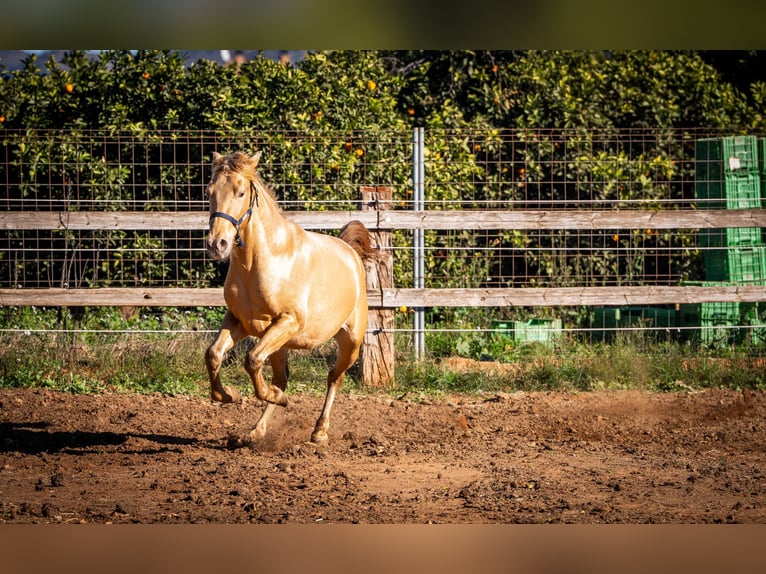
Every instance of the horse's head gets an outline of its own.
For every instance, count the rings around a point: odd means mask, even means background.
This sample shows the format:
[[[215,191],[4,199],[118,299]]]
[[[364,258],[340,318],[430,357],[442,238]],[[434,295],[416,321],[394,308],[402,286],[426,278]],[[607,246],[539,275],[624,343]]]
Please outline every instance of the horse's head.
[[[207,250],[213,259],[224,260],[229,258],[234,247],[243,245],[241,230],[251,217],[254,203],[257,199],[256,170],[261,155],[261,151],[250,157],[240,151],[226,157],[214,151],[213,157],[211,181],[207,188],[210,210],[210,229],[207,241]]]

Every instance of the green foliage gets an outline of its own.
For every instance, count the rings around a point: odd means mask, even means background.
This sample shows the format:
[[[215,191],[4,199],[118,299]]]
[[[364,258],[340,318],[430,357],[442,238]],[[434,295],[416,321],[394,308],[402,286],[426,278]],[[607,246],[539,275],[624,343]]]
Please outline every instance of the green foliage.
[[[282,201],[298,209],[324,209],[323,199],[333,200],[332,208],[355,210],[359,185],[393,185],[397,207],[407,208],[412,198],[410,127],[425,127],[428,208],[612,208],[616,207],[669,208],[692,197],[694,176],[689,145],[700,129],[752,130],[766,128],[766,83],[755,81],[743,95],[694,52],[654,51],[598,52],[562,51],[336,51],[311,53],[297,66],[284,66],[263,57],[226,67],[203,61],[187,65],[176,52],[108,50],[92,61],[81,50],[68,53],[63,62],[48,61],[41,72],[32,55],[23,69],[12,73],[0,69],[0,134],[6,159],[0,168],[13,210],[32,202],[38,210],[164,210],[171,204],[198,210],[212,151],[265,150],[261,170]],[[642,283],[644,277],[696,278],[700,260],[691,231],[619,230],[586,236],[565,230],[545,235],[511,230],[476,234],[454,231],[427,231],[427,287],[554,286]],[[202,259],[170,265],[164,251],[190,252],[200,247],[201,235],[173,242],[152,231],[8,232],[8,252],[0,253],[0,272],[13,286],[33,284],[43,275],[52,286],[206,286],[221,280],[222,268]],[[126,320],[116,310],[90,310],[79,318],[73,310],[0,309],[0,325],[33,331],[68,326],[115,329],[163,329],[192,322],[174,310],[159,310]],[[428,347],[437,355],[490,356],[508,362],[526,360],[532,351],[475,329],[492,326],[489,310],[438,309],[434,326],[466,329],[457,338],[429,333]],[[577,365],[552,372],[545,366],[517,383],[524,388],[543,388],[568,381],[578,389],[603,384],[628,384],[634,370],[629,354],[609,357],[599,371]],[[41,365],[6,362],[3,381],[22,379],[41,385],[62,366],[46,355]],[[35,268],[11,257],[29,237],[47,245],[48,260]],[[412,284],[412,260],[400,248],[395,255],[395,284]],[[73,260],[56,258],[55,254],[95,250],[100,256],[75,270]],[[474,384],[455,376],[423,373],[444,390]],[[617,131],[643,128],[655,135],[637,142],[617,139]],[[218,312],[200,311],[195,328],[217,328]],[[173,378],[150,356],[152,376],[161,381]],[[393,235],[396,247],[410,245],[410,234],[399,231]],[[151,384],[134,373],[122,382],[137,387]],[[71,376],[67,386],[88,388],[88,380]],[[659,377],[653,369],[639,379],[652,386]],[[578,309],[569,317],[576,325],[588,320]],[[626,365],[624,372],[606,369],[610,363]],[[500,261],[495,249],[515,254]],[[653,249],[657,255],[643,260],[644,249]],[[662,384],[673,388],[669,374]],[[489,285],[488,276],[503,278]]]
[[[267,58],[256,58],[240,66],[223,67],[203,60],[186,67],[178,54],[167,51],[105,51],[93,62],[77,51],[68,53],[63,62],[48,61],[42,73],[31,56],[21,71],[5,74],[0,85],[0,128],[9,163],[0,167],[12,193],[11,202],[33,201],[37,209],[150,210],[163,209],[164,204],[203,199],[201,182],[205,180],[212,151],[266,150],[261,166],[265,178],[285,203],[295,203],[303,209],[317,209],[317,200],[332,199],[340,209],[355,209],[359,185],[403,181],[408,177],[409,135],[401,136],[407,125],[396,110],[398,83],[386,71],[377,52],[352,51],[310,54],[297,68],[281,65]],[[101,258],[86,263],[77,285],[61,279],[62,286],[156,285],[171,286],[203,286],[219,278],[220,270],[210,261],[187,260],[177,267],[166,262],[167,253],[187,253],[195,247],[162,239],[156,232],[112,231],[83,234],[52,232],[48,240],[54,250],[99,251]],[[10,269],[12,262],[5,262],[19,286],[39,280],[38,268]],[[63,261],[49,275],[62,278],[68,273]],[[197,198],[187,197],[191,184],[200,190]],[[16,234],[19,246],[25,234]]]
[[[188,200],[189,187],[205,180],[211,150],[265,149],[261,171],[283,201],[302,209],[324,208],[320,200],[331,199],[334,208],[355,209],[359,185],[392,184],[403,207],[411,198],[409,126],[425,126],[429,209],[519,204],[529,207],[613,207],[620,202],[639,202],[645,208],[692,196],[690,168],[680,139],[660,130],[761,125],[765,88],[755,82],[748,97],[738,92],[695,52],[651,51],[602,52],[566,51],[336,51],[311,53],[294,68],[260,56],[238,66],[221,66],[205,60],[187,65],[177,52],[106,50],[94,61],[80,51],[69,52],[61,63],[50,59],[42,72],[31,55],[22,70],[4,74],[0,87],[0,124],[10,164],[4,178],[20,195],[18,200],[55,201],[55,208],[84,209],[95,200],[100,210],[157,210],[167,203]],[[510,231],[483,235],[445,232],[427,232],[429,287],[482,286],[486,276],[516,277],[515,266],[523,264],[538,285],[570,285],[586,276],[592,285],[638,281],[646,263],[641,256],[628,260],[617,251],[601,248],[596,256],[579,255],[600,247],[637,247],[636,238],[622,236],[610,244],[611,232],[591,241],[567,230],[545,237]],[[186,245],[167,245],[149,232],[112,232],[84,237],[58,233],[49,238],[53,248],[100,249],[104,255],[85,276],[89,286],[134,285],[199,286],[220,279],[220,270],[208,261],[187,261],[171,270],[163,247],[189,252]],[[674,253],[692,244],[691,231],[653,236],[648,243],[660,253]],[[654,141],[631,144],[613,138],[617,128],[647,128],[658,132]],[[677,266],[683,276],[694,272],[695,264],[667,255],[650,274]],[[398,284],[411,283],[411,261],[398,257],[394,265]],[[492,249],[515,249],[525,254],[498,265]],[[13,270],[21,285],[39,275],[38,269]],[[408,234],[396,233],[397,246],[408,244]],[[65,271],[56,267],[49,275],[64,278]]]
[[[496,110],[492,115],[499,120],[525,128],[556,126],[562,128],[616,128],[712,127],[742,125],[747,113],[747,100],[729,84],[722,81],[716,70],[707,64],[694,52],[649,51],[605,52],[558,51],[550,52],[537,52],[533,51],[516,60],[507,68],[503,93],[512,104]]]
[[[650,209],[694,198],[692,156],[684,141],[695,138],[693,129],[725,128],[736,130],[761,124],[765,90],[758,82],[752,86],[750,100],[729,84],[695,52],[649,51],[604,52],[562,51],[495,52],[481,51],[441,52],[425,51],[399,51],[385,54],[391,71],[403,77],[399,108],[409,115],[411,123],[427,127],[428,178],[439,183],[428,190],[429,202],[462,200],[462,206],[492,206],[492,201],[515,202],[529,209],[575,208],[606,209],[636,205]],[[486,235],[475,257],[461,276],[481,279],[493,264],[481,259],[494,249],[526,249],[525,266],[532,286],[640,284],[643,276],[667,276],[670,282],[695,276],[699,258],[675,256],[695,243],[692,230],[663,233],[637,231],[626,235],[610,232],[588,236],[565,230],[548,236],[517,231]],[[439,247],[447,234],[433,234],[430,269],[451,278],[457,275],[449,270],[451,259],[439,260]],[[617,129],[652,129],[653,139],[634,142],[616,137]],[[513,277],[519,261],[508,261],[493,269],[495,275]],[[485,137],[467,142],[458,130],[468,127]],[[643,247],[663,255],[645,259]],[[442,174],[439,170],[445,165],[461,167]]]
[[[413,121],[420,121],[438,113],[448,105],[455,105],[471,123],[482,121],[495,127],[548,128],[645,128],[746,125],[753,112],[748,106],[747,98],[726,81],[695,52],[661,51],[534,51],[514,52],[492,51],[401,51],[388,54],[389,68],[406,80],[401,95],[401,109],[412,109]],[[756,96],[763,91],[754,84],[755,103],[763,103]]]

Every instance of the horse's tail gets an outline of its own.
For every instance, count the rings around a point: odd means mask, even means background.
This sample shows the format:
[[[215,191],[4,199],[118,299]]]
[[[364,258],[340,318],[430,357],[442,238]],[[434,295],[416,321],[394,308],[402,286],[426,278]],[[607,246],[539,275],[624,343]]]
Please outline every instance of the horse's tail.
[[[358,220],[352,220],[345,225],[340,231],[339,238],[351,246],[361,258],[363,262],[373,258],[376,251],[372,246],[370,233],[364,225]]]

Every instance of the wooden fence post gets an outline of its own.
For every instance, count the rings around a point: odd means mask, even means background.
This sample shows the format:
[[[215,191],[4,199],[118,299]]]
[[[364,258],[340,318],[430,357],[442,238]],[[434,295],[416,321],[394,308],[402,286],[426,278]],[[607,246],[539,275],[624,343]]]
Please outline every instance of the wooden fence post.
[[[394,309],[370,308],[368,318],[368,325],[360,355],[363,381],[365,385],[373,387],[386,387],[394,382],[395,349],[394,342]],[[366,265],[367,277],[367,289],[381,292],[384,289],[393,287],[393,266],[392,235],[391,230],[378,230],[371,231],[373,246],[378,249],[378,256]],[[376,187],[364,186],[360,188],[363,211],[385,211],[391,209],[392,188],[385,186]]]

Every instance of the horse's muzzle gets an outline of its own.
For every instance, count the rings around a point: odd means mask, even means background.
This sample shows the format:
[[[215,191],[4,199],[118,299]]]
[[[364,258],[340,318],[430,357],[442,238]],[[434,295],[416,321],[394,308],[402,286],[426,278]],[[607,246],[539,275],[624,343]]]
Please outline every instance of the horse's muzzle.
[[[209,236],[206,243],[206,247],[209,255],[214,259],[222,261],[228,259],[231,253],[231,244],[225,237],[215,238]]]

